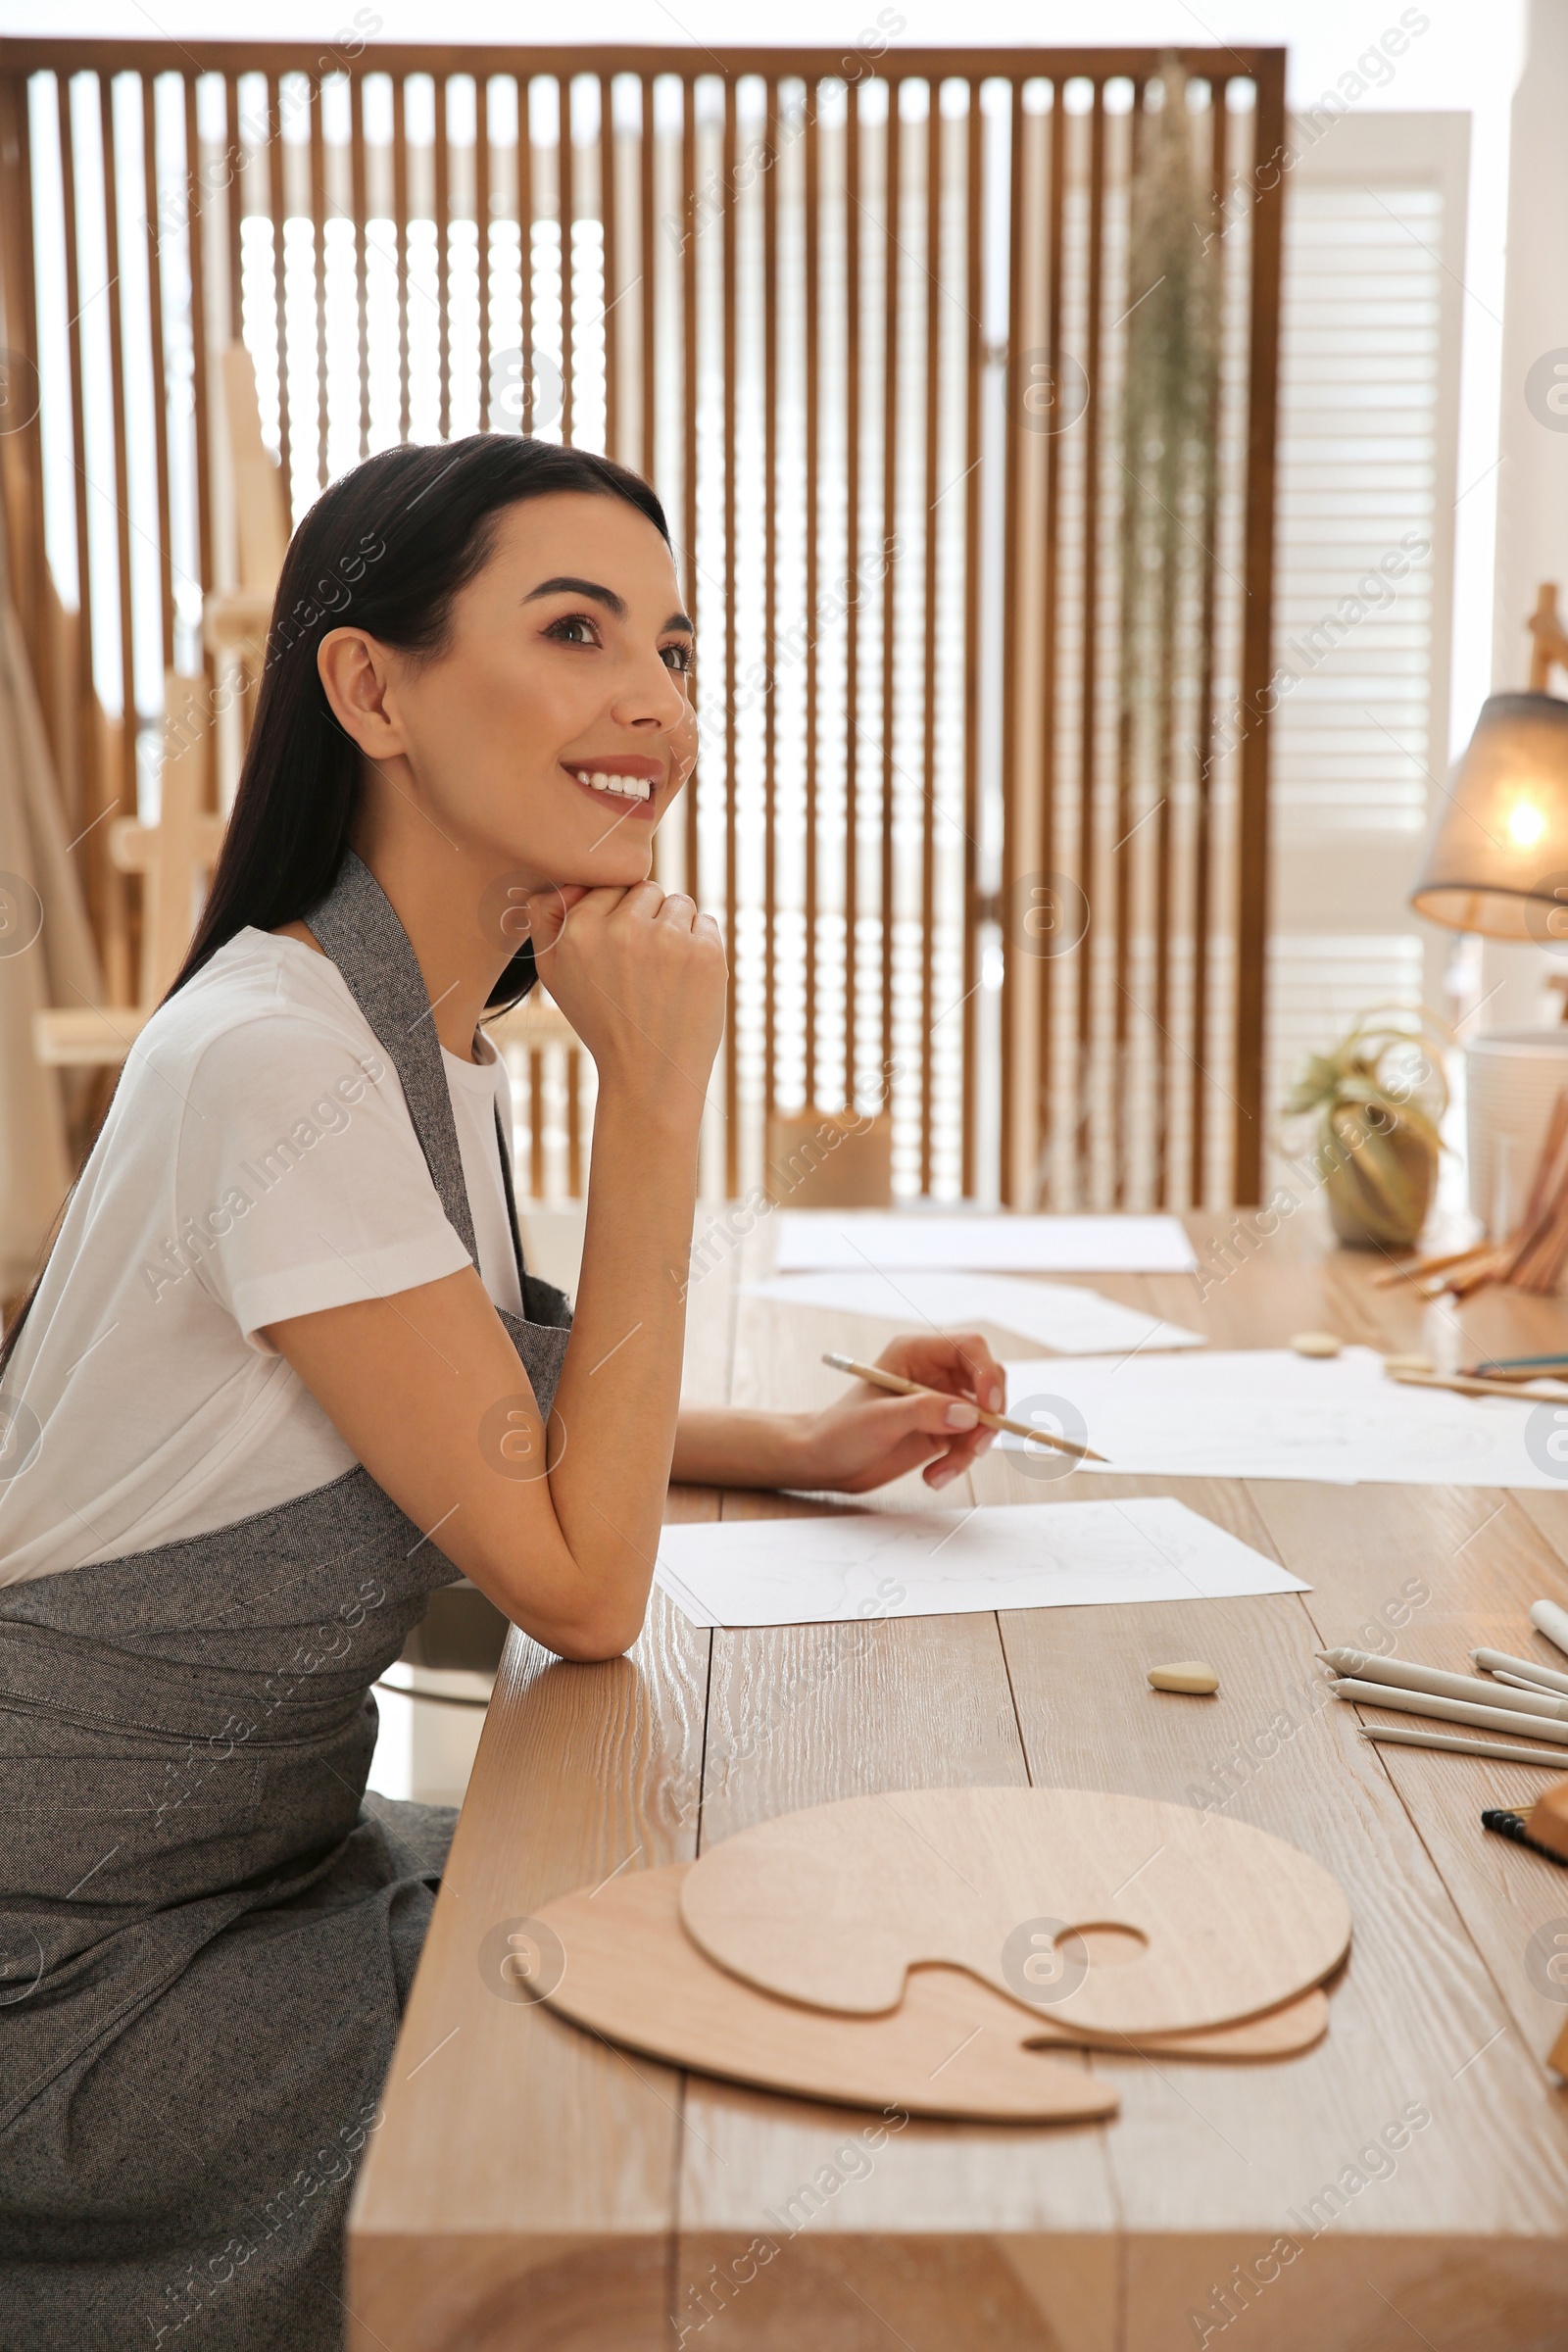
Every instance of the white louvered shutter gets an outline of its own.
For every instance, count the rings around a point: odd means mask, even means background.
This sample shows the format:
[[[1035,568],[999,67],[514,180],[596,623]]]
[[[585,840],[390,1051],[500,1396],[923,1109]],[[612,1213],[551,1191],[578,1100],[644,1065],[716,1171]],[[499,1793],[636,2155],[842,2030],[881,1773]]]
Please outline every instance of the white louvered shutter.
[[[1325,126],[1298,121],[1285,221],[1275,654],[1283,687],[1273,722],[1273,883],[1268,1009],[1269,1101],[1277,1107],[1304,1052],[1330,1044],[1358,1012],[1392,1003],[1440,1006],[1445,942],[1407,910],[1433,784],[1446,769],[1459,359],[1469,119],[1459,114],[1349,114]]]

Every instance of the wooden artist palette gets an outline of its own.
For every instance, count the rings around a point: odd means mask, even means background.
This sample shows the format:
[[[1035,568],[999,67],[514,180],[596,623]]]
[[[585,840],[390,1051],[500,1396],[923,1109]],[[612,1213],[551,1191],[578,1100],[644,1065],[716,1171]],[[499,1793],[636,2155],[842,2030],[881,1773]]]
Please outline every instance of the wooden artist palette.
[[[1134,2035],[1038,2019],[1028,2047],[1061,2046],[1102,2050],[1108,2054],[1233,2062],[1264,2061],[1296,2055],[1313,2046],[1328,2030],[1329,1997],[1317,1987],[1294,2000],[1252,2018],[1190,2033]]]
[[[1029,2045],[1040,2037],[1037,2021],[970,1976],[946,1968],[915,1971],[902,2004],[888,2015],[868,2019],[834,2015],[772,1996],[717,1969],[692,1942],[680,1923],[680,1889],[693,1865],[681,1864],[618,1877],[597,1891],[582,1889],[547,1905],[537,1916],[559,1938],[565,1957],[562,1979],[544,1997],[552,2009],[605,2036],[671,2064],[805,2098],[932,2117],[1030,2122],[1098,2120],[1117,2112],[1120,2092],[1073,2054],[1043,2054]]]
[[[1246,1824],[1153,1800],[1081,1790],[947,1788],[854,1798],[762,1822],[712,1848],[691,1868],[680,1888],[681,1919],[692,1937],[721,1967],[770,1993],[824,2010],[873,2018],[897,2008],[910,1968],[939,1965],[965,1970],[1055,2026],[1111,2037],[1190,2034],[1281,2009],[1323,1982],[1345,1957],[1352,1926],[1345,1895],[1332,1875],[1295,1847]]]
[[[952,2119],[1034,2122],[1105,2117],[1118,2109],[1116,2089],[1062,2054],[1078,2041],[1074,2028],[1034,2016],[965,1972],[939,1966],[912,1970],[899,2010],[869,2019],[826,2013],[769,1995],[712,1966],[679,1922],[680,1891],[693,1867],[685,1863],[618,1878],[596,1891],[581,1889],[549,1905],[539,1916],[561,1941],[565,1971],[546,1999],[559,2013],[605,2036],[671,2064],[799,2096]],[[1220,2060],[1276,2059],[1311,2046],[1327,2028],[1325,1994],[1315,1990],[1289,2007],[1230,2028],[1191,2035],[1113,2040],[1121,2055]]]

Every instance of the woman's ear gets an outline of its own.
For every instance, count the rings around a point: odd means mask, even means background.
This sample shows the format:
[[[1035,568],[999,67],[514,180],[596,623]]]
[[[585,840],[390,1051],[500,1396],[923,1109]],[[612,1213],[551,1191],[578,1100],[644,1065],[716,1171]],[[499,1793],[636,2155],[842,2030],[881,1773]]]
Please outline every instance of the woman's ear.
[[[334,717],[363,753],[374,761],[394,757],[407,750],[403,732],[389,704],[390,676],[386,648],[364,631],[344,626],[326,633],[318,648],[318,671]]]

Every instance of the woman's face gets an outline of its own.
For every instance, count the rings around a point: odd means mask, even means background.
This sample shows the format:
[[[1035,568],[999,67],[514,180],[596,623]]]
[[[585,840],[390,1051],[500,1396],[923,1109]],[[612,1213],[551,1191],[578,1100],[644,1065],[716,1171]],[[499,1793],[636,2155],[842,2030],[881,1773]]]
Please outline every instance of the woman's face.
[[[671,553],[653,523],[615,496],[560,492],[513,505],[496,517],[490,559],[453,604],[446,645],[435,659],[414,659],[377,643],[366,655],[385,680],[380,707],[394,733],[383,744],[353,729],[383,779],[412,796],[437,827],[482,865],[513,874],[531,889],[551,884],[629,885],[651,874],[653,832],[696,761],[696,725],[687,686],[694,637],[681,606]]]

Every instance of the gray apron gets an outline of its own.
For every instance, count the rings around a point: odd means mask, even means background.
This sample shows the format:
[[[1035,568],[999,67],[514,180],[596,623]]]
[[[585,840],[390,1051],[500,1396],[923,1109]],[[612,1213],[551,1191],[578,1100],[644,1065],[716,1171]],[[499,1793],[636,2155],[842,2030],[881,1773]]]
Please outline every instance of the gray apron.
[[[360,1466],[321,1488],[212,1533],[0,1591],[0,2345],[35,2352],[122,2352],[127,2345],[206,2345],[213,2352],[325,2352],[343,2341],[341,2233],[355,2167],[370,2131],[457,1814],[365,1793],[379,1720],[369,1686],[397,1658],[434,1591],[459,1573]],[[392,1060],[446,1216],[477,1257],[451,1102],[426,991],[408,937],[368,869],[350,852],[335,887],[308,918]],[[566,1298],[522,1271],[525,1319],[502,1316],[544,1412],[550,1408],[569,1334]],[[506,1149],[501,1152],[515,1246],[516,1222]]]

